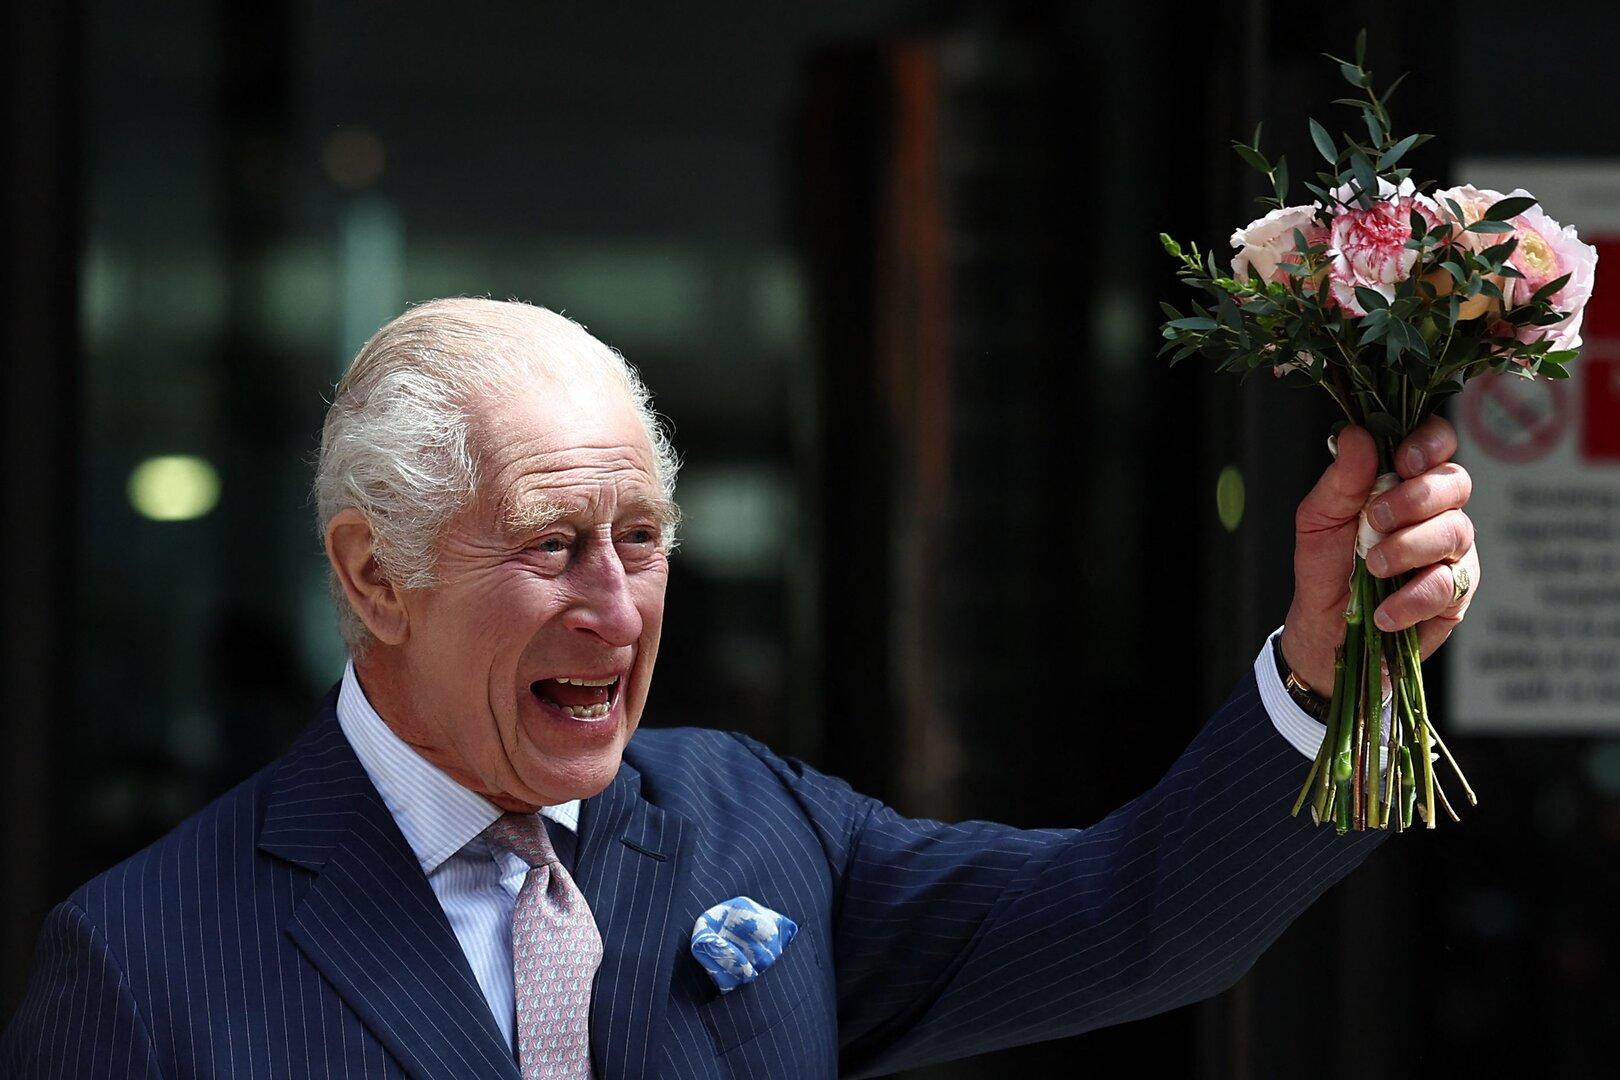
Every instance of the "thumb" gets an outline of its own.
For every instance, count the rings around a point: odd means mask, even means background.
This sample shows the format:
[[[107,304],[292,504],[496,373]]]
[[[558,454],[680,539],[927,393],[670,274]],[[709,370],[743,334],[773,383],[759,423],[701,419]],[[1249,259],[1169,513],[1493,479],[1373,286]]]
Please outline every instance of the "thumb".
[[[1360,426],[1346,426],[1337,436],[1337,458],[1299,505],[1298,532],[1312,532],[1336,528],[1356,518],[1362,509],[1375,480],[1378,460],[1376,446],[1371,435]]]

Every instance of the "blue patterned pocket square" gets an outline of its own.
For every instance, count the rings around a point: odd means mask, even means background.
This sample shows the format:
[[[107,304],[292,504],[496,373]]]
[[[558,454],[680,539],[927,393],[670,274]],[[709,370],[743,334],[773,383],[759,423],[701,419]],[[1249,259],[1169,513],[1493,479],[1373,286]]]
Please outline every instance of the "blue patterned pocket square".
[[[745,896],[739,896],[706,910],[695,923],[691,943],[692,954],[711,976],[722,994],[754,980],[777,960],[799,930],[795,922]]]

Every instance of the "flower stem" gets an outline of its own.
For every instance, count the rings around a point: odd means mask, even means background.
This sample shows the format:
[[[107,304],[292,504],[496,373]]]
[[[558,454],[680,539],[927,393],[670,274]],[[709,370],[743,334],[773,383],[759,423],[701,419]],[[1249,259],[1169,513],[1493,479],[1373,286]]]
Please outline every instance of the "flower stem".
[[[1367,624],[1365,630],[1366,639],[1364,670],[1366,689],[1365,710],[1367,735],[1363,751],[1365,776],[1367,826],[1371,828],[1380,828],[1379,789],[1381,726],[1383,635],[1371,617],[1381,599],[1382,583],[1369,575],[1363,585],[1364,593],[1363,612]]]

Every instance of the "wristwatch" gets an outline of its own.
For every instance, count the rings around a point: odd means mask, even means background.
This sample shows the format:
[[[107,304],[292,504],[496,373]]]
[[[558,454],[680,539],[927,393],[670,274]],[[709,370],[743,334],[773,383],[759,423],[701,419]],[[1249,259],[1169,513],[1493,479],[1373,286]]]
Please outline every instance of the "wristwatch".
[[[1304,711],[1319,722],[1326,723],[1330,707],[1330,701],[1314,693],[1309,686],[1294,673],[1281,652],[1280,635],[1272,640],[1272,650],[1278,674],[1291,699]]]

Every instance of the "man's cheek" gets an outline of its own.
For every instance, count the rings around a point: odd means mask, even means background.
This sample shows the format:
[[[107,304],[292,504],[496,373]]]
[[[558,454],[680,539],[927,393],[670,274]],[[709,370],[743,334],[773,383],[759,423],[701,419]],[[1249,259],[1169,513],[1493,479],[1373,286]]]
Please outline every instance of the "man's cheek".
[[[551,590],[528,575],[489,582],[469,595],[466,628],[469,635],[487,644],[511,643],[513,638],[526,639],[545,621]],[[521,646],[522,639],[514,643]]]

